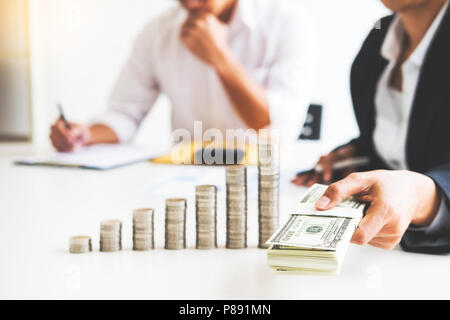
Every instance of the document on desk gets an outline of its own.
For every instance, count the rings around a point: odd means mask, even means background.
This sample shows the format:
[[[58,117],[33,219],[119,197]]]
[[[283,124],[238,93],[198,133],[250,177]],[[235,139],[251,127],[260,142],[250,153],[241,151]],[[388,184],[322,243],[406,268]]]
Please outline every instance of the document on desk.
[[[102,144],[87,147],[79,151],[72,153],[55,153],[50,155],[40,156],[35,156],[19,160],[14,163],[21,165],[28,165],[33,166],[35,165],[69,167],[98,170],[108,170],[148,160],[165,154],[170,149],[165,146],[159,146],[144,148],[131,145],[123,145]]]

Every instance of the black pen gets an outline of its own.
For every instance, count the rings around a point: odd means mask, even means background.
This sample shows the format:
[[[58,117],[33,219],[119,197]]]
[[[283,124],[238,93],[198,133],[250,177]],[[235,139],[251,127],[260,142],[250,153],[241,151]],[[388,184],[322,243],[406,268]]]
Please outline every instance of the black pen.
[[[61,104],[58,104],[57,107],[59,111],[60,115],[60,119],[64,122],[65,126],[68,130],[71,130],[71,126],[70,125],[67,121],[64,115],[63,109]]]

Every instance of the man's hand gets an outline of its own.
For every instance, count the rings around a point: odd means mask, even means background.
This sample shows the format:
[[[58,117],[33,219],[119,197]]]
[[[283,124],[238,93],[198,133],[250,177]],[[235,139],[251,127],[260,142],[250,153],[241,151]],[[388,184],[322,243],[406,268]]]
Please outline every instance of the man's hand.
[[[437,212],[440,201],[440,194],[433,180],[427,176],[409,171],[390,171],[381,170],[361,173],[353,173],[343,180],[331,185],[323,196],[317,201],[316,206],[318,210],[330,210],[347,197],[353,196],[369,204],[367,211],[358,228],[353,235],[352,242],[361,245],[367,244],[386,249],[392,249],[400,242],[403,235],[411,223],[418,226],[427,226],[432,222]]]
[[[60,152],[72,152],[88,144],[91,136],[90,130],[88,126],[71,123],[69,123],[71,128],[69,130],[66,126],[64,121],[58,120],[51,128],[50,138],[54,147]]]
[[[183,42],[190,50],[194,54],[202,61],[216,68],[222,64],[225,56],[228,52],[228,27],[216,17],[210,13],[202,12],[196,12],[198,13],[191,14],[182,27],[180,38]]]

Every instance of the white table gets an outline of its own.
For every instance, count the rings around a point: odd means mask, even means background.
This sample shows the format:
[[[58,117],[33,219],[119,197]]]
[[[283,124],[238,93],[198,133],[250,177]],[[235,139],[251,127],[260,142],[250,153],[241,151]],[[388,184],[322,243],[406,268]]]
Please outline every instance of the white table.
[[[100,172],[68,169],[13,166],[12,160],[34,153],[29,145],[0,145],[0,299],[30,298],[47,299],[115,298],[134,299],[254,299],[413,298],[450,298],[450,257],[406,253],[399,250],[385,251],[371,247],[350,246],[341,276],[297,276],[276,274],[267,267],[265,251],[256,248],[257,238],[257,221],[256,202],[250,194],[249,225],[249,249],[236,251],[224,249],[225,225],[224,199],[220,199],[218,231],[220,249],[210,251],[195,250],[195,224],[192,203],[193,187],[181,193],[182,184],[174,187],[173,196],[187,196],[189,200],[188,223],[188,249],[181,251],[168,251],[163,249],[164,237],[164,196],[155,190],[155,184],[169,177],[178,168],[143,163],[107,172]],[[150,206],[156,209],[155,229],[157,249],[150,252],[135,252],[131,251],[131,209]],[[106,218],[118,218],[124,221],[124,251],[116,253],[98,253],[99,222]],[[69,236],[78,234],[88,234],[93,236],[95,252],[84,255],[72,255],[68,253]],[[286,212],[304,190],[290,185],[288,180],[294,169],[284,171],[282,181],[282,218],[286,218]],[[204,178],[216,179],[210,183],[224,184],[220,177],[222,168],[204,169]],[[299,165],[310,165],[313,157],[299,157]],[[303,146],[303,155],[309,153],[310,146]],[[254,176],[254,169],[249,172]]]

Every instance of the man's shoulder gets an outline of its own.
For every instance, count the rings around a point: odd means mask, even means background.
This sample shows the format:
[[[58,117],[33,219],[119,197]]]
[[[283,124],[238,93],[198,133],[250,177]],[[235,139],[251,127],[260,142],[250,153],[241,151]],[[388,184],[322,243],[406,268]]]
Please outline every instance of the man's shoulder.
[[[265,26],[270,29],[275,26],[272,24],[283,26],[298,26],[303,25],[308,18],[307,10],[295,0],[242,0],[251,2],[254,10],[254,15],[259,22],[260,28]]]
[[[271,0],[243,0],[246,1],[252,1],[255,9],[255,13],[285,18],[295,17],[302,14],[303,8],[297,1],[293,0],[279,0],[275,1]]]
[[[184,19],[186,14],[184,9],[180,5],[176,5],[171,7],[160,14],[153,18],[146,24],[141,33],[141,36],[148,36],[156,33],[161,36],[177,27]]]

